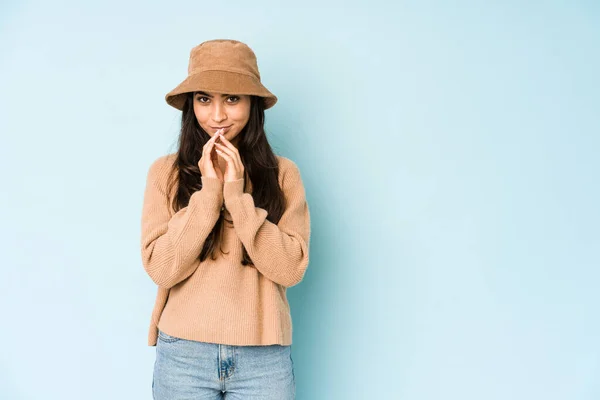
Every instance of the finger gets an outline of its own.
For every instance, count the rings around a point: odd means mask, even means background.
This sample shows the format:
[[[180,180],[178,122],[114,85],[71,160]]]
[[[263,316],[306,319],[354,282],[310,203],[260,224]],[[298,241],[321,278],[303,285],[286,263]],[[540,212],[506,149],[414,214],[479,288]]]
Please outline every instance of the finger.
[[[234,153],[233,156],[235,161],[237,165],[240,170],[242,169],[242,164],[238,149],[227,139],[226,139],[223,135],[221,139],[222,144],[232,151]]]
[[[215,133],[207,142],[206,144],[214,143],[221,135],[222,129],[215,132]]]
[[[215,146],[222,151],[226,152],[231,155],[233,156],[233,151],[226,146],[224,144],[215,142]]]
[[[219,143],[215,143],[216,146],[223,151],[227,152],[232,158],[235,164],[236,168],[237,169],[241,171],[242,169],[242,163],[240,158],[239,153],[235,147],[230,143],[229,143],[233,148],[228,147]]]
[[[236,152],[238,151],[237,149],[229,140],[224,137],[226,136],[222,136],[221,140],[222,144],[229,148],[230,149]]]
[[[203,147],[202,151],[202,155],[200,161],[204,163],[206,163],[207,158],[208,159],[211,161],[217,161],[218,163],[218,157],[213,148],[215,146],[213,146],[215,142],[220,134],[221,130],[219,130],[207,141]],[[207,157],[207,153],[208,151],[208,155]]]
[[[235,166],[235,163],[233,161],[233,160],[230,155],[218,149],[216,149],[217,153],[227,161],[227,167],[228,169],[233,167]]]
[[[220,151],[229,156],[234,163],[234,166],[236,169],[239,168],[236,159],[237,158],[235,153],[231,150],[225,146],[219,143],[215,143],[215,144],[217,151]]]
[[[203,148],[203,155],[205,151],[209,151],[212,152],[212,148],[214,143],[216,143],[216,141],[220,135],[221,130],[219,130],[209,139]]]
[[[213,135],[205,144],[202,149],[202,156],[205,156],[207,151],[208,151],[211,149],[211,145],[214,141],[217,135]]]

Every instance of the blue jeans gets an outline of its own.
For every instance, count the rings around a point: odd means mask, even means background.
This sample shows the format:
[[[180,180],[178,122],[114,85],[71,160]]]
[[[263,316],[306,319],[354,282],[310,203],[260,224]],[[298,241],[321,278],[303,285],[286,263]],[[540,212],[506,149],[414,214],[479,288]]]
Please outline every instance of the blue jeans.
[[[227,345],[188,340],[171,336],[159,330],[156,346],[156,359],[153,372],[152,391],[154,400],[219,399],[237,400],[256,399],[291,400],[295,399],[295,379],[290,345],[243,346]]]

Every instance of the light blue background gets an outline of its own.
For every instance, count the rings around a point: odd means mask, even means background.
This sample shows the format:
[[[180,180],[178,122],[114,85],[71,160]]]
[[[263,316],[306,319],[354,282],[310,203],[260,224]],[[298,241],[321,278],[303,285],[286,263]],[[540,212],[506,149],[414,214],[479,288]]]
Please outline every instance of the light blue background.
[[[248,43],[256,53],[264,84],[280,99],[267,113],[267,134],[277,153],[293,159],[301,168],[312,216],[311,261],[304,282],[288,291],[294,321],[294,354],[298,399],[545,399],[600,399],[599,291],[600,205],[600,6],[594,1],[536,1],[304,2],[284,7],[276,1],[182,2],[129,2],[20,1],[1,5],[0,19],[1,245],[0,399],[148,399],[155,351],[145,343],[156,288],[142,268],[140,253],[140,216],[147,169],[154,159],[175,149],[180,113],[166,104],[163,96],[185,78],[190,48],[209,38],[234,38]]]

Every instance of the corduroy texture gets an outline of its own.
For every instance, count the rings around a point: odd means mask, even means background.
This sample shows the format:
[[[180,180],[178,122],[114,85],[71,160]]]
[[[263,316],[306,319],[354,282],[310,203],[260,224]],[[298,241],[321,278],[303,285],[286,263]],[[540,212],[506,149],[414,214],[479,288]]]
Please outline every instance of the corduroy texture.
[[[277,101],[277,97],[270,92],[261,82],[256,56],[249,46],[237,40],[221,39],[216,39],[203,42],[191,50],[188,66],[188,76],[175,88],[165,95],[166,102],[177,109],[182,110],[185,102],[186,93],[196,91],[214,92],[226,94],[255,95],[263,97],[265,109],[271,108]]]
[[[280,171],[278,180],[285,194],[286,209],[277,225],[267,220],[267,211],[254,205],[250,180],[244,192],[244,179],[224,183],[216,178],[202,177],[202,189],[193,193],[187,206],[173,214],[169,199],[176,193],[176,184],[168,196],[166,192],[167,178],[176,153],[157,158],[149,168],[144,196],[141,226],[141,252],[144,269],[158,287],[148,335],[148,346],[156,346],[159,328],[168,334],[185,339],[232,345],[290,345],[292,341],[292,323],[286,288],[298,284],[303,278],[309,262],[310,214],[299,169],[292,160],[277,155]],[[208,257],[201,263],[198,258],[205,242],[221,212],[234,223],[225,222],[221,244],[224,254],[217,250],[215,261]],[[255,265],[242,266],[242,244]]]

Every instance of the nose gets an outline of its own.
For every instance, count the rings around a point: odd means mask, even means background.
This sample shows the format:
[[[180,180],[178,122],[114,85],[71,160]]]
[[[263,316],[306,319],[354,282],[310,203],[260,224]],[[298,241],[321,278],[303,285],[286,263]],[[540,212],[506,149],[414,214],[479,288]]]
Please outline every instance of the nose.
[[[219,102],[215,102],[214,104],[215,104],[212,111],[212,119],[217,123],[219,123],[227,118],[223,105],[219,104]]]

